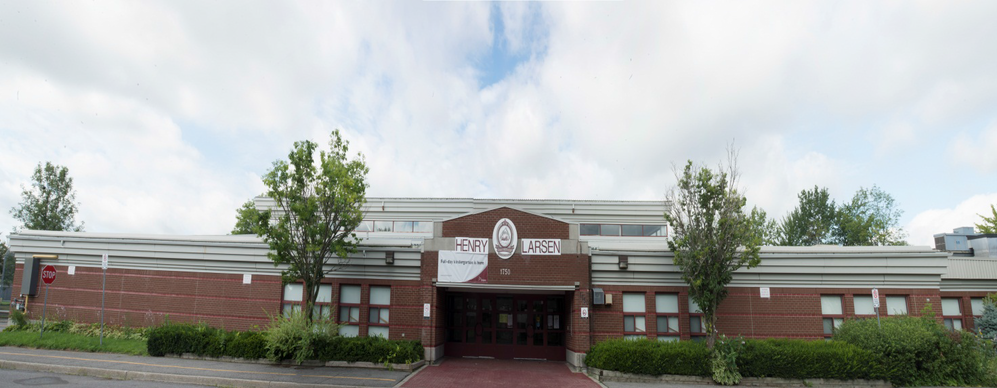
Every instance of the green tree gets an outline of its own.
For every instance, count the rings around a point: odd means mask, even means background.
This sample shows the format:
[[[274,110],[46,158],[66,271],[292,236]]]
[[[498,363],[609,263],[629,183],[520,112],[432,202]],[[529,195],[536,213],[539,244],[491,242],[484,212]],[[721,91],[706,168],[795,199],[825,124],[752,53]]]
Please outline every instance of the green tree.
[[[277,160],[262,179],[267,189],[266,195],[275,201],[274,208],[262,211],[258,223],[259,233],[270,248],[268,256],[276,265],[289,265],[282,273],[283,282],[289,283],[301,280],[304,289],[305,313],[310,322],[321,279],[348,262],[348,254],[355,252],[359,240],[353,232],[363,219],[362,207],[366,200],[366,176],[368,170],[362,154],[351,160],[347,159],[348,142],[343,141],[338,130],[330,134],[330,152],[321,151],[316,167],[314,155],[318,145],[310,141],[296,141],[287,161]]]
[[[901,209],[897,208],[891,195],[874,185],[871,189],[860,188],[855,194],[850,202],[843,203],[838,209],[836,226],[833,234],[834,242],[846,246],[883,246],[906,245],[906,233],[899,225],[899,220],[903,213]]]
[[[986,234],[997,234],[997,210],[994,205],[990,205],[992,217],[988,217],[981,214],[977,214],[982,218],[983,222],[975,225],[979,233]]]
[[[773,219],[768,217],[767,213],[762,209],[757,207],[753,207],[749,215],[749,221],[754,232],[754,236],[757,241],[757,245],[766,246],[777,245],[779,236],[779,224]]]
[[[66,231],[84,231],[84,223],[75,224],[75,218],[79,205],[75,200],[76,193],[73,189],[73,179],[69,176],[67,168],[46,162],[44,168],[40,162],[36,167],[32,179],[31,188],[22,187],[22,202],[10,211],[14,217],[22,222],[21,228],[33,230]]]
[[[245,202],[237,211],[237,221],[231,233],[232,235],[247,234],[254,234],[258,235],[261,213],[256,208],[253,200],[251,199]]]
[[[730,150],[727,167],[721,165],[716,172],[704,167],[694,166],[690,160],[680,176],[676,170],[677,186],[668,193],[669,208],[663,216],[673,229],[675,235],[668,242],[669,249],[674,252],[674,262],[681,269],[683,280],[689,284],[689,294],[703,312],[708,334],[707,344],[711,349],[716,340],[717,309],[728,294],[727,286],[730,282],[735,271],[744,266],[750,268],[760,264],[758,234],[753,230],[751,220],[743,210],[746,200],[736,186],[739,176],[736,167],[736,153]]]
[[[976,329],[986,338],[997,341],[997,302],[997,294],[989,294],[983,300],[983,313],[981,317],[975,320]]]
[[[0,287],[11,287],[14,276],[16,261],[13,251],[10,250],[5,242],[0,242],[0,259],[3,263],[3,277],[0,281]]]
[[[815,187],[811,190],[803,190],[798,195],[799,205],[785,217],[779,227],[778,245],[789,246],[811,246],[830,242],[837,215],[835,203],[831,200],[827,189]]]

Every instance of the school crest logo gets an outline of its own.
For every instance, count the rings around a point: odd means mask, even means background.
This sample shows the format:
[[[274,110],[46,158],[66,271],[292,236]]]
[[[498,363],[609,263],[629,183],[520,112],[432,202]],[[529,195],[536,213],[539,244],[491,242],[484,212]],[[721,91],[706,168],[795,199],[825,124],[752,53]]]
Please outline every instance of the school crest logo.
[[[517,246],[518,236],[515,226],[512,221],[506,218],[503,218],[497,222],[494,228],[492,238],[494,250],[501,259],[509,259],[515,252]]]

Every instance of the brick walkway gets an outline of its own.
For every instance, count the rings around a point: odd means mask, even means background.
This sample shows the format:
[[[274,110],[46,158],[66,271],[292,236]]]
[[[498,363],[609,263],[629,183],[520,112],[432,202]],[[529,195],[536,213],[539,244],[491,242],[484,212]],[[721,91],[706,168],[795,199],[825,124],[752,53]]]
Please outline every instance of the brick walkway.
[[[403,388],[439,388],[462,387],[487,388],[534,387],[540,388],[561,387],[600,388],[600,385],[581,373],[573,373],[565,362],[545,361],[528,361],[481,359],[446,358],[440,365],[426,367],[403,384]]]

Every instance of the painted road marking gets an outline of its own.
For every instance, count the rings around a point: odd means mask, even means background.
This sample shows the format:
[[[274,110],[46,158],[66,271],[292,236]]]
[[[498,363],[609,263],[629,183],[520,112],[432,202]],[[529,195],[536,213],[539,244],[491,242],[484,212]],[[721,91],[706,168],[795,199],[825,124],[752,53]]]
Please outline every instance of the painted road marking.
[[[0,352],[0,354],[5,355],[26,356],[47,358],[62,359],[85,361],[93,361],[135,365],[157,367],[173,368],[219,372],[247,373],[288,376],[315,377],[323,378],[340,379],[370,380],[394,382],[395,379],[368,377],[333,376],[323,375],[300,375],[293,373],[267,372],[217,369],[179,366],[143,363],[127,361],[91,359],[77,357],[16,353]]]

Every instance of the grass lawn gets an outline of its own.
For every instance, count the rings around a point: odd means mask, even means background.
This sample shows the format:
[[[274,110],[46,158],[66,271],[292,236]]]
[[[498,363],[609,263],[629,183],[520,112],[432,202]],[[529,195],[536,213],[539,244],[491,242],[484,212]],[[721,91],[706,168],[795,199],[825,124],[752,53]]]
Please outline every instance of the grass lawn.
[[[13,346],[46,349],[129,354],[130,355],[148,355],[146,340],[103,338],[103,345],[99,345],[99,338],[75,334],[47,331],[41,339],[38,331],[5,331],[0,333],[0,346]]]

